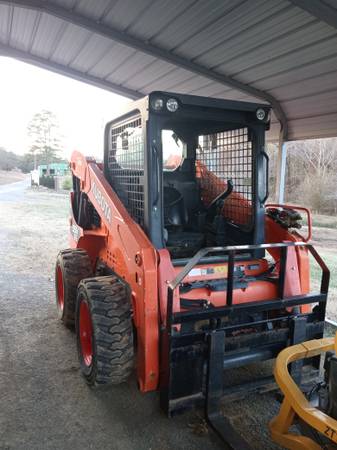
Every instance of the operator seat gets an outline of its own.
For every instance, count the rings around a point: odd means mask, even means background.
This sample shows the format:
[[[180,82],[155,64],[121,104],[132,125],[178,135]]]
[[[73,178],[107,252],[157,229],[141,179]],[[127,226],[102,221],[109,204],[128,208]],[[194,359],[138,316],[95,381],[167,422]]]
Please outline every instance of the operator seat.
[[[169,186],[164,186],[164,239],[166,243],[166,246],[170,252],[172,257],[176,258],[193,256],[203,245],[205,240],[203,233],[192,231],[189,225],[189,216],[183,196],[176,188]]]
[[[175,188],[170,186],[164,186],[164,223],[165,227],[184,227],[188,222],[188,214],[182,194]]]

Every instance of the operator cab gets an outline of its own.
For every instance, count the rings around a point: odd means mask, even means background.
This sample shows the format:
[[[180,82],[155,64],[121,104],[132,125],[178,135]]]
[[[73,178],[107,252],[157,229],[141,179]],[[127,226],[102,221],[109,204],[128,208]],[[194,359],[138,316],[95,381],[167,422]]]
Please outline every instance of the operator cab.
[[[161,92],[154,92],[145,98],[134,103],[130,111],[107,125],[105,136],[105,153],[104,170],[107,178],[132,217],[144,230],[156,248],[167,248],[173,260],[191,258],[200,248],[229,245],[256,244],[264,243],[264,203],[268,195],[267,165],[268,159],[264,149],[265,130],[269,128],[269,107],[264,105]]]

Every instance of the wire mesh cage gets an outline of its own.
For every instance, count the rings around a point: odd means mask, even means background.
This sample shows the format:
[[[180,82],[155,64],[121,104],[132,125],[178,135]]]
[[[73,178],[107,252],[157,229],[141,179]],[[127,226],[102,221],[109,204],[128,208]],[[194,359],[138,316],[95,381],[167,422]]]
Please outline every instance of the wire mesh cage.
[[[200,187],[203,202],[207,205],[216,197],[221,193],[226,190],[228,179],[232,180],[234,187],[232,194],[226,199],[223,210],[223,214],[227,219],[240,226],[246,228],[250,228],[253,224],[253,192],[254,188],[253,181],[252,141],[251,141],[248,128],[242,128],[213,134],[200,136],[196,159],[197,175]]]
[[[110,131],[110,145],[108,157],[108,169],[112,187],[134,220],[142,226],[144,223],[144,147],[143,134],[141,124],[141,118],[137,116],[117,124],[112,125]]]

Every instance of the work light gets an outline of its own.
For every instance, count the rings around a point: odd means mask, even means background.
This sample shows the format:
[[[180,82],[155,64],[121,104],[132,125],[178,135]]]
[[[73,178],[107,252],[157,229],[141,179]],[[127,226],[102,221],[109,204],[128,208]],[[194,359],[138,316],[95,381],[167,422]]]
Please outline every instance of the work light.
[[[177,100],[173,98],[169,98],[166,103],[166,108],[167,106],[168,111],[173,112],[177,111],[179,105],[178,104]]]
[[[259,107],[256,111],[256,115],[257,119],[262,121],[263,120],[265,119],[266,115],[266,113],[264,109],[260,108]]]
[[[161,98],[155,98],[151,101],[151,105],[152,107],[155,111],[159,111],[163,109],[164,105],[164,100]]]

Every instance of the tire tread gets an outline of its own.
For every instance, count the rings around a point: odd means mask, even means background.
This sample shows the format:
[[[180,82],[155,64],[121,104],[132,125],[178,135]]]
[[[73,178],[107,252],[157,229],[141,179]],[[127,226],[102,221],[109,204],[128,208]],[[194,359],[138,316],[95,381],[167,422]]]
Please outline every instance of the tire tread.
[[[81,281],[78,287],[78,308],[80,292],[84,290],[89,304],[95,337],[96,365],[89,375],[84,374],[88,383],[96,387],[106,385],[119,384],[126,381],[133,369],[134,363],[133,332],[131,314],[131,304],[128,286],[116,276],[101,276],[103,277],[88,278]],[[78,311],[76,316],[78,319]]]
[[[60,265],[62,269],[65,295],[65,307],[61,319],[66,326],[73,327],[75,322],[75,311],[77,292],[77,288],[81,280],[92,276],[93,274],[91,262],[89,257],[86,251],[82,249],[67,249],[60,251],[57,257],[56,266]],[[56,275],[55,277],[55,283],[56,281]]]

